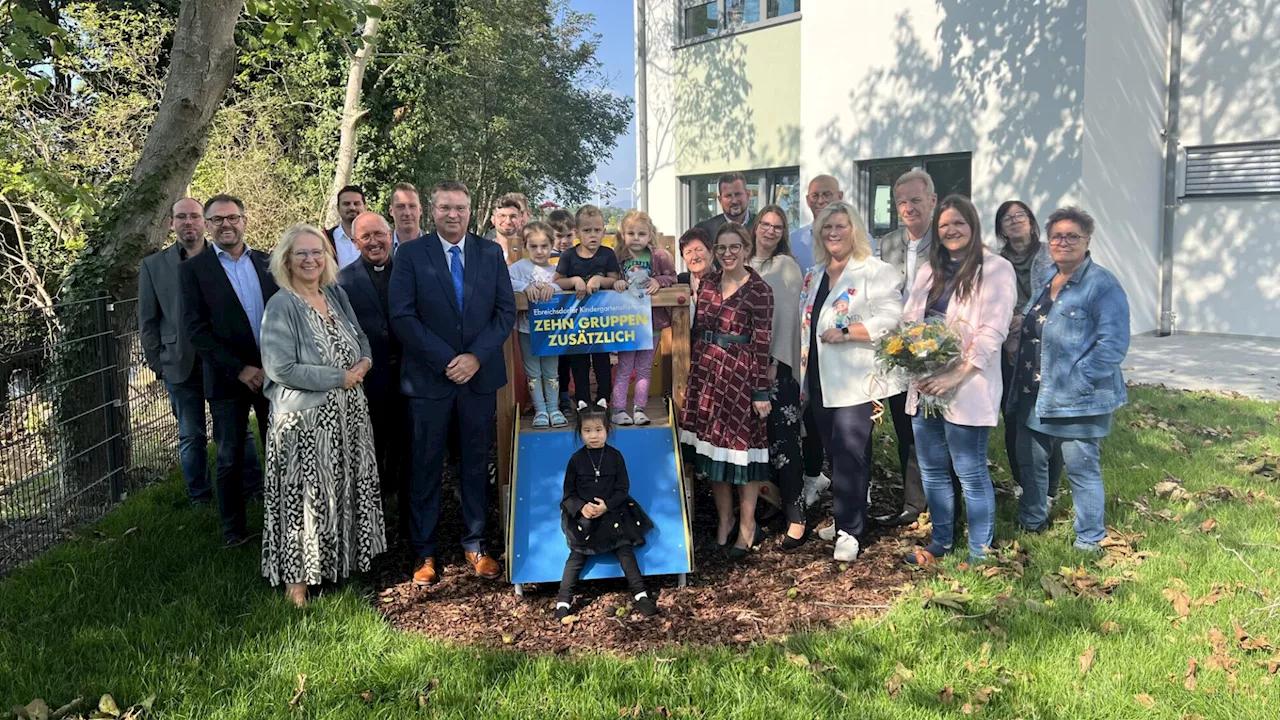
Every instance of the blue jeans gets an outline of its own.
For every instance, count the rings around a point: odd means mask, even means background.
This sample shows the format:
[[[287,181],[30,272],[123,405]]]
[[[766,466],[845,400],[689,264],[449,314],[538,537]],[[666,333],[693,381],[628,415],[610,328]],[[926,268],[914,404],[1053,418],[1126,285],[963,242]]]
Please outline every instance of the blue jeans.
[[[178,424],[179,446],[179,458],[189,500],[205,502],[213,500],[213,493],[208,474],[208,464],[205,405],[202,377],[198,363],[186,381],[179,383],[163,381],[170,400],[170,407]],[[253,438],[250,433],[246,436],[244,448],[245,486],[250,489],[261,486],[260,480],[262,472],[258,451]]]
[[[224,537],[228,540],[240,539],[247,536],[245,498],[262,492],[262,476],[260,471],[255,477],[249,477],[246,447],[254,442],[253,435],[248,429],[248,417],[250,409],[254,411],[262,438],[266,438],[270,402],[260,393],[250,393],[246,390],[232,398],[209,400],[216,448],[216,473],[218,505],[222,520]]]
[[[558,408],[560,388],[559,381],[559,356],[535,356],[532,349],[530,333],[518,332],[522,362],[530,392],[531,400],[534,406],[535,413],[545,413]]]
[[[1047,521],[1046,500],[1052,456],[1060,452],[1064,461],[1076,514],[1074,526],[1077,548],[1092,549],[1106,537],[1105,512],[1105,493],[1100,464],[1100,438],[1073,439],[1050,436],[1024,427],[1020,429],[1019,440],[1023,447],[1020,451],[1024,492],[1019,504],[1018,521],[1023,527],[1034,530],[1040,529]]]
[[[970,559],[977,560],[983,559],[994,542],[995,501],[994,490],[987,466],[988,441],[991,428],[955,425],[939,417],[926,418],[920,413],[912,419],[917,456],[932,524],[933,542],[929,550],[935,555],[951,552],[953,545],[955,495],[949,470],[953,467],[959,478],[967,510],[969,551]]]

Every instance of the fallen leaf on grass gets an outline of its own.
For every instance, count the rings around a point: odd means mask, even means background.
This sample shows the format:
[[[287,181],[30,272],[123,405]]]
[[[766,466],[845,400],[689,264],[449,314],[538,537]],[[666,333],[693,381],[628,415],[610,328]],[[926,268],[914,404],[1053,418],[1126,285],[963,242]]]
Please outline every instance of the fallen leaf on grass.
[[[439,681],[437,678],[433,678],[428,684],[428,686],[418,693],[417,702],[419,708],[425,708],[429,702],[430,696],[439,687]]]
[[[1191,604],[1191,600],[1187,594],[1180,590],[1172,588],[1165,588],[1162,592],[1162,596],[1168,601],[1173,604],[1176,615],[1174,619],[1176,621],[1189,616]]]
[[[1093,665],[1096,653],[1095,648],[1091,646],[1088,650],[1078,658],[1079,666],[1081,674],[1086,674],[1089,672]]]
[[[1280,671],[1280,654],[1277,655],[1269,659],[1256,661],[1256,664],[1260,666],[1265,666],[1269,675],[1273,675]]]
[[[297,683],[295,693],[289,703],[290,707],[297,707],[303,696],[306,687],[307,675],[303,674],[297,674]]]
[[[1205,667],[1222,669],[1230,675],[1234,674],[1238,661],[1229,654],[1227,638],[1217,627],[1211,627],[1207,633],[1207,638],[1214,652],[1212,656],[1205,661]]]
[[[1148,693],[1142,693],[1135,695],[1135,700],[1144,707],[1149,709],[1155,706],[1155,700]]]
[[[886,690],[891,698],[897,698],[903,686],[914,677],[914,673],[898,662],[895,671],[885,683]]]
[[[1189,452],[1187,448],[1184,443],[1179,440],[1175,438],[1170,442],[1170,448],[1176,452],[1181,453],[1188,454]]]
[[[950,704],[954,702],[954,690],[952,686],[945,686],[938,696],[940,702],[944,704]]]
[[[1203,533],[1210,533],[1216,528],[1217,524],[1216,519],[1211,517],[1199,526],[1199,531]]]
[[[969,715],[981,711],[990,700],[993,693],[1000,692],[999,688],[991,686],[985,686],[980,688],[971,696],[970,700],[963,705],[961,709],[962,713]]]
[[[945,591],[936,592],[931,589],[925,589],[922,594],[924,599],[922,607],[927,608],[934,606],[943,606],[963,613],[973,598],[968,592]]]
[[[786,659],[793,664],[804,668],[808,668],[810,664],[809,660],[806,656],[789,652],[785,652]]]
[[[1056,575],[1048,574],[1041,577],[1041,586],[1052,599],[1056,600],[1063,597],[1067,596],[1071,593],[1064,584],[1060,581]]]
[[[372,692],[367,690],[360,693],[361,699],[367,704],[372,704],[374,700],[374,696]]]
[[[1251,637],[1237,622],[1233,620],[1234,629],[1237,642],[1244,651],[1270,651],[1274,649],[1266,636]]]
[[[1121,633],[1123,630],[1121,625],[1113,621],[1107,621],[1101,624],[1101,631],[1104,635],[1117,634]]]
[[[1198,660],[1194,657],[1190,657],[1188,663],[1188,667],[1184,674],[1184,687],[1189,691],[1195,691],[1197,684],[1196,674],[1198,667]]]

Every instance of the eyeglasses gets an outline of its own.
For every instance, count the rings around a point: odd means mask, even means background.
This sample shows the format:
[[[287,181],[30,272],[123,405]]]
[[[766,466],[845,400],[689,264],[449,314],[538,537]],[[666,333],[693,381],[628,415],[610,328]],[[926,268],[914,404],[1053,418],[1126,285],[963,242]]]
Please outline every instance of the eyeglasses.
[[[811,202],[817,202],[823,200],[830,201],[836,198],[836,193],[833,191],[824,191],[823,193],[815,192],[807,194],[807,199]]]
[[[1057,243],[1061,245],[1075,245],[1079,243],[1083,240],[1087,240],[1091,236],[1087,236],[1074,233],[1064,234],[1058,233],[1050,235],[1049,240],[1052,243]]]
[[[293,258],[300,261],[304,261],[308,258],[319,259],[324,256],[324,251],[320,249],[314,250],[301,250],[293,251],[291,254]]]
[[[368,242],[374,239],[388,239],[391,237],[391,233],[384,231],[374,231],[372,232],[362,234],[356,238],[362,242]]]
[[[237,224],[246,217],[240,214],[232,214],[234,215],[220,216],[212,216],[207,218],[207,221],[211,224],[217,226],[225,224]]]
[[[461,214],[469,211],[469,205],[435,205],[435,210],[445,214],[452,212],[455,212]]]
[[[198,213],[181,213],[173,216],[175,220],[180,222],[187,221],[193,221],[202,219],[202,215]]]
[[[724,256],[731,255],[736,255],[742,252],[745,246],[741,244],[736,244],[732,245],[716,245],[714,250],[716,255]]]
[[[1008,214],[1002,219],[1002,224],[1007,225],[1012,225],[1027,218],[1028,214],[1024,211],[1020,211]]]
[[[759,222],[759,228],[763,231],[768,231],[777,234],[781,234],[784,230],[784,226],[774,224],[765,222]]]

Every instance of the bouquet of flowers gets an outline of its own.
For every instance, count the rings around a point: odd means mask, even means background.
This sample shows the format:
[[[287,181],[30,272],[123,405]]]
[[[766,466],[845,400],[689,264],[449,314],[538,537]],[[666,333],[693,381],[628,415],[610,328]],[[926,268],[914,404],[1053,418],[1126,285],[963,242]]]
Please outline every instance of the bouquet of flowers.
[[[914,381],[944,371],[960,360],[962,354],[959,335],[938,318],[921,322],[907,323],[880,339],[876,353],[877,362],[884,372],[903,371]],[[944,398],[921,394],[920,401],[924,417],[940,416],[947,408],[947,402]]]

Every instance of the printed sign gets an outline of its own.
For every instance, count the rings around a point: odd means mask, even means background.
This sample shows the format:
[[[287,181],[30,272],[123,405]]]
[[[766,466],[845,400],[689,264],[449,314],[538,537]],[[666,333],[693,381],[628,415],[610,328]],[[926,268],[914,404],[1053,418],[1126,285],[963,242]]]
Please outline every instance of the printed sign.
[[[534,355],[541,356],[646,350],[653,348],[652,315],[651,299],[647,295],[638,297],[630,292],[606,291],[598,292],[581,300],[572,294],[559,294],[549,301],[529,304],[531,345]]]

